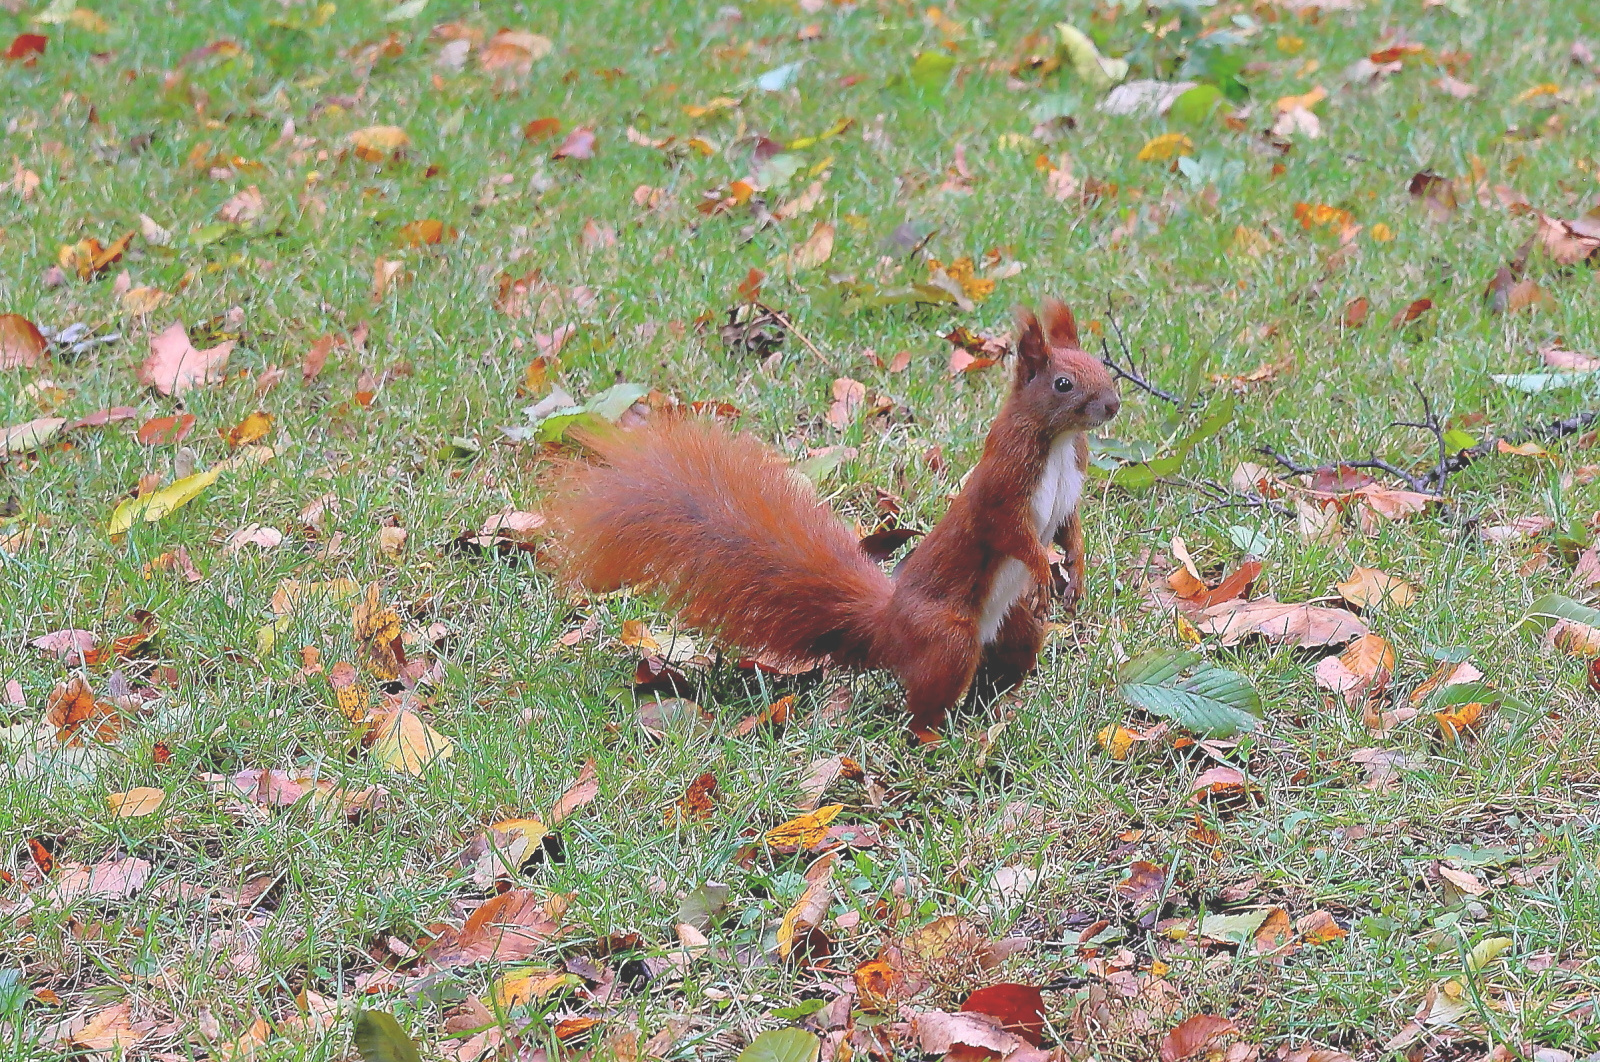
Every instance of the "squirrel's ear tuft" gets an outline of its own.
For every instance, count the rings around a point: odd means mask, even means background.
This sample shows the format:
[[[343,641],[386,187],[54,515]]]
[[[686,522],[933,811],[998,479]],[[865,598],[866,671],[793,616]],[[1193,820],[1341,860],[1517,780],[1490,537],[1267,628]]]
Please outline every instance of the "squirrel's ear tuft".
[[[1055,299],[1048,299],[1044,304],[1045,326],[1052,346],[1063,348],[1080,349],[1079,337],[1074,317],[1070,309],[1066,305]]]
[[[1030,310],[1019,306],[1014,312],[1017,339],[1016,346],[1017,359],[1016,376],[1018,384],[1026,383],[1046,368],[1049,362],[1049,349],[1038,319]]]

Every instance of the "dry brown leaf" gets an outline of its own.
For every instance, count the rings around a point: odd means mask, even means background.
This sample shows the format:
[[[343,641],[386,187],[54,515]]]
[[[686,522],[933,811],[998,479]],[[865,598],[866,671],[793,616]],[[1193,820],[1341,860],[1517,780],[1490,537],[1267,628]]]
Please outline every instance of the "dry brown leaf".
[[[541,901],[532,890],[513,889],[489,900],[475,910],[459,931],[448,928],[423,950],[423,957],[435,967],[441,969],[484,961],[513,962],[535,954],[562,932],[562,920],[570,901],[570,896],[556,893]]]
[[[1350,579],[1336,584],[1336,589],[1345,600],[1358,608],[1366,609],[1386,604],[1401,608],[1407,607],[1415,601],[1417,593],[1414,587],[1404,580],[1378,569],[1357,566],[1353,568]]]
[[[1350,612],[1307,604],[1285,604],[1269,596],[1248,601],[1240,600],[1227,601],[1197,613],[1196,627],[1201,633],[1219,637],[1223,645],[1234,645],[1251,636],[1259,635],[1276,644],[1291,644],[1305,648],[1341,645],[1369,633],[1367,625]]]
[[[1197,1014],[1186,1019],[1163,1037],[1159,1048],[1160,1062],[1179,1062],[1207,1054],[1225,1038],[1239,1035],[1239,1030],[1231,1019],[1219,1015],[1207,1014]]]
[[[598,797],[597,763],[593,758],[586,760],[575,781],[553,805],[549,818],[549,825],[553,828]]]
[[[550,38],[532,32],[501,29],[485,43],[479,55],[480,66],[486,71],[497,73],[505,72],[521,75],[529,74],[534,62],[549,55],[554,46]]]

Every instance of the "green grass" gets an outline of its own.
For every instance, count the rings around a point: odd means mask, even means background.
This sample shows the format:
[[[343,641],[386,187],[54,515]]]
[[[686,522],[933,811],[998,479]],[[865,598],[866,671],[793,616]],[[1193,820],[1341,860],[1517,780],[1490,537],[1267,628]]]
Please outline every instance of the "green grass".
[[[949,329],[1003,332],[1011,305],[1059,295],[1109,336],[1108,302],[1155,383],[1206,398],[1212,377],[1288,360],[1274,378],[1245,389],[1230,427],[1191,454],[1182,479],[1221,481],[1265,444],[1313,463],[1376,452],[1405,465],[1429,461],[1430,436],[1389,424],[1418,416],[1413,380],[1455,426],[1513,438],[1584,407],[1580,391],[1518,396],[1487,374],[1535,370],[1547,342],[1600,357],[1600,282],[1592,265],[1529,264],[1547,305],[1497,316],[1481,291],[1535,225],[1473,195],[1473,163],[1555,217],[1578,217],[1600,194],[1596,73],[1568,60],[1574,39],[1600,46],[1600,16],[1582,3],[1381,1],[1312,18],[1264,5],[1206,9],[1209,27],[1248,15],[1245,128],[1101,114],[1071,73],[1006,72],[1064,17],[1136,62],[1133,77],[1170,76],[1185,34],[1154,40],[1137,12],[1107,22],[1085,5],[961,4],[952,80],[924,89],[906,80],[916,53],[943,49],[940,25],[915,6],[745,4],[734,19],[711,4],[430,4],[419,17],[384,24],[381,4],[352,0],[321,21],[311,5],[103,5],[106,32],[57,25],[37,66],[0,62],[0,154],[40,178],[29,199],[0,189],[0,309],[57,329],[81,321],[122,340],[0,377],[0,426],[133,404],[141,415],[2,464],[0,536],[31,528],[33,544],[0,563],[0,681],[19,681],[28,706],[0,708],[0,866],[23,880],[0,889],[0,966],[60,1005],[0,988],[0,1053],[20,1059],[61,1057],[46,1029],[124,998],[159,1029],[132,1050],[201,1059],[264,1018],[272,1030],[256,1059],[338,1059],[349,1049],[348,1020],[305,1034],[284,1025],[302,988],[353,1005],[357,979],[484,897],[454,872],[456,853],[490,821],[544,813],[592,756],[601,796],[559,829],[562,856],[526,869],[528,888],[572,893],[568,934],[533,962],[550,967],[629,931],[651,957],[670,951],[679,892],[713,879],[732,889],[706,961],[613,1005],[559,997],[534,1013],[592,1014],[648,1038],[676,1014],[693,1020],[674,1057],[722,1058],[913,925],[951,914],[1037,943],[1002,970],[937,983],[913,1005],[955,1007],[970,989],[996,979],[1073,985],[1045,995],[1053,1030],[1108,1057],[1149,1058],[1160,1032],[1191,1012],[1228,1013],[1263,1050],[1318,1043],[1377,1059],[1432,985],[1457,977],[1483,1002],[1453,1025],[1430,1029],[1425,1058],[1531,1045],[1597,1051],[1600,739],[1581,663],[1508,633],[1535,597],[1566,587],[1569,558],[1528,565],[1541,544],[1490,545],[1478,529],[1536,513],[1586,527],[1600,503],[1579,438],[1552,443],[1553,460],[1489,454],[1449,480],[1449,505],[1333,544],[1303,542],[1293,523],[1260,508],[1214,509],[1182,482],[1133,493],[1100,483],[1084,503],[1092,560],[1087,604],[1012,703],[962,714],[939,749],[908,748],[892,683],[864,677],[841,719],[818,712],[836,680],[796,682],[796,722],[739,739],[732,727],[780,693],[718,670],[695,693],[716,723],[654,741],[635,723],[622,621],[668,626],[647,600],[621,597],[580,608],[525,554],[507,562],[453,551],[450,541],[505,507],[537,509],[547,455],[499,430],[528,423],[518,389],[540,333],[574,324],[556,382],[581,401],[620,380],[741,409],[740,424],[797,458],[820,446],[855,448],[821,486],[840,513],[871,528],[878,487],[903,500],[902,523],[929,527],[974,461],[1005,386],[1004,369],[948,377]],[[1114,688],[1120,656],[1177,643],[1171,619],[1144,607],[1145,555],[1180,535],[1213,574],[1236,561],[1235,524],[1275,539],[1259,589],[1290,601],[1324,596],[1359,563],[1404,575],[1422,590],[1417,604],[1368,618],[1397,648],[1402,692],[1429,674],[1429,646],[1466,646],[1491,683],[1528,704],[1501,712],[1472,745],[1443,747],[1426,715],[1380,740],[1313,684],[1314,655],[1255,643],[1213,654],[1254,681],[1268,707],[1263,729],[1215,755],[1247,771],[1261,798],[1239,809],[1196,809],[1188,794],[1213,753],[1164,746],[1113,762],[1094,734],[1133,715]],[[444,678],[420,712],[454,744],[452,761],[419,777],[387,772],[362,752],[322,680],[297,681],[300,645],[319,646],[325,663],[357,659],[348,603],[304,607],[259,658],[255,642],[280,579],[378,581],[411,630],[444,624]],[[755,835],[793,816],[807,763],[848,754],[890,787],[882,810],[846,788],[847,820],[879,824],[884,841],[838,873],[838,906],[867,912],[819,969],[748,962],[802,889],[805,858],[769,853]],[[127,634],[134,608],[160,617],[154,656],[177,677],[110,748],[62,756],[25,751],[66,666],[27,643],[62,627]],[[1174,870],[1166,917],[1218,910],[1224,887],[1260,874],[1251,905],[1329,911],[1351,934],[1278,961],[1144,934],[1111,890],[1137,859]],[[906,221],[930,234],[921,255],[946,262],[995,250],[1025,266],[969,314],[948,306],[851,310],[835,279],[892,286],[928,275],[886,240]],[[141,476],[207,468],[230,452],[218,435],[260,408],[273,416],[273,459],[228,473],[190,506],[112,542],[105,521]],[[752,232],[750,208],[700,215],[701,194],[748,175],[753,137],[812,138],[846,117],[847,131],[791,153],[801,168],[768,208],[824,179],[814,211]],[[199,777],[269,766],[389,791],[382,807],[351,822],[302,808],[240,812]],[[81,865],[124,851],[154,865],[136,898],[5,914],[30,886],[28,837]],[[1081,929],[1105,917],[1143,970],[1164,961],[1176,1006],[1117,1002],[1104,1028],[1073,1020],[1103,971],[1075,948]],[[148,335],[179,320],[201,347],[234,336],[229,380],[170,399],[136,382]],[[523,78],[438,66],[440,23],[538,31],[556,47]],[[788,338],[775,365],[724,347],[716,333],[750,268],[768,272],[762,291],[818,349]],[[445,1051],[444,1013],[503,971],[479,965],[364,1004],[392,1010],[429,1050]],[[1433,869],[1438,859],[1492,846],[1550,874],[1451,905]],[[1390,31],[1460,61],[1473,98],[1446,96],[1422,60],[1369,87],[1344,77]],[[98,279],[46,286],[60,245],[137,230],[141,213],[173,232],[170,248],[141,239]],[[594,304],[513,321],[494,307],[498,275],[539,270],[550,285],[593,289]],[[1276,99],[1323,85],[1322,134],[1280,154],[1262,139]],[[1128,389],[1115,438],[1157,446],[1184,431],[1169,405]],[[840,375],[892,400],[890,415],[837,431],[823,419]],[[1363,789],[1350,752],[1375,745],[1408,752],[1419,764],[1388,794]],[[254,913],[175,897],[175,884],[227,890],[264,873],[281,879]],[[1147,140],[1171,129],[1190,135],[1210,181],[1136,159]],[[1058,92],[1077,96],[1076,126],[1054,144],[1029,143],[1031,106]],[[1047,195],[1041,153],[1120,193],[1088,205]],[[413,141],[403,157],[377,166],[348,153],[349,132],[398,124]],[[1459,211],[1434,222],[1406,194],[1421,169],[1458,179]],[[1296,223],[1298,202],[1345,208],[1364,229],[1336,262],[1337,237]],[[722,794],[709,821],[674,825],[664,810],[707,770]],[[825,219],[838,233],[827,265],[787,276],[781,260]],[[138,445],[135,426],[183,408],[198,420],[184,447]],[[147,318],[127,317],[111,287],[120,271],[173,297]],[[371,329],[304,384],[299,363],[317,336]],[[139,785],[167,790],[157,815],[117,820],[104,798]],[[997,908],[987,886],[996,868],[1037,869],[1027,901]],[[267,205],[254,224],[215,229],[217,208],[253,184]],[[253,522],[286,532],[279,550],[226,553],[225,536]],[[429,217],[460,232],[436,248],[402,248],[399,227]],[[584,125],[598,133],[592,160],[551,160],[560,135]],[[142,568],[182,545],[205,577],[194,584]],[[703,135],[714,155],[629,144],[629,125],[653,137]],[[907,917],[892,928],[874,915],[898,878],[914,883]],[[398,256],[411,279],[373,301],[373,262]],[[1469,977],[1465,952],[1502,935],[1510,949]],[[763,92],[754,78],[803,59],[792,90]],[[914,353],[903,375],[871,366],[864,349]],[[318,535],[298,515],[327,494],[338,499]],[[1436,307],[1404,331],[1388,319],[1422,296]],[[555,639],[592,613],[599,632],[574,649]],[[377,548],[384,523],[410,531],[399,559]],[[558,139],[526,143],[523,124],[559,117]],[[1011,804],[1041,808],[1042,826],[1006,826]],[[260,935],[251,962],[226,963],[240,932]],[[38,28],[25,13],[0,16],[0,40]],[[615,246],[585,247],[585,220],[615,229]],[[1339,325],[1354,297],[1372,300],[1364,329]],[[683,110],[721,95],[741,103],[695,120]],[[1259,258],[1236,250],[1239,226],[1265,238]],[[658,211],[634,206],[638,185],[665,190]],[[189,158],[242,159],[215,177]],[[288,374],[260,398],[255,382],[274,365]],[[972,178],[947,189],[960,145]],[[179,61],[218,39],[241,48]],[[1548,81],[1563,95],[1518,99]],[[977,738],[1014,712],[985,751]]]

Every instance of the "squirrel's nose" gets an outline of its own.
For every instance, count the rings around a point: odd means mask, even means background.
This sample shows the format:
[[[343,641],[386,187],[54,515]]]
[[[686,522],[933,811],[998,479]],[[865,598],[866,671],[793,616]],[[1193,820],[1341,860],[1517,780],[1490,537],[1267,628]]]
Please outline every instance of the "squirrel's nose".
[[[1114,394],[1100,401],[1101,413],[1101,423],[1107,422],[1114,418],[1120,409],[1120,398]]]

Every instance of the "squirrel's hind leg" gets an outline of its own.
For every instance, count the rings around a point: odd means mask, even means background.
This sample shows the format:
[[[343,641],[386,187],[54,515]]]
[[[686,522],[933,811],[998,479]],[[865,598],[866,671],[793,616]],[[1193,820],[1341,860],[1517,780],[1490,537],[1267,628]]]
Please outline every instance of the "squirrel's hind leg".
[[[972,693],[981,701],[987,701],[1019,684],[1035,669],[1038,656],[1044,644],[1045,625],[1050,607],[1049,592],[1038,586],[1033,586],[1009,611],[992,641],[983,646],[979,664],[972,685]]]
[[[944,726],[948,711],[961,701],[972,682],[981,652],[974,623],[951,623],[950,617],[940,617],[938,622],[931,622],[912,632],[903,644],[903,655],[894,669],[906,691],[908,725],[913,734],[926,743],[937,740],[937,731]]]

